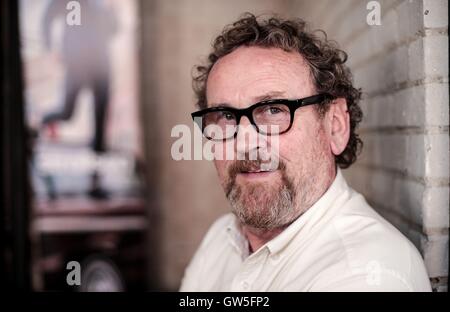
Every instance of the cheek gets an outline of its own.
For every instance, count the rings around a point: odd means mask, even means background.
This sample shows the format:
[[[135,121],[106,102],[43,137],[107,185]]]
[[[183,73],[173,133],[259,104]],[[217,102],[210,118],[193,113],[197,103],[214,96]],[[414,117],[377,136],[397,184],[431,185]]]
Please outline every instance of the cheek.
[[[207,141],[203,147],[204,151],[206,150],[208,151],[208,155],[212,155],[214,160],[220,161],[227,160],[233,160],[235,157],[235,141],[233,140],[227,140],[229,141],[221,142]]]
[[[307,114],[302,115],[304,116],[297,116],[294,124],[289,132],[280,137],[280,156],[287,164],[289,166],[297,168],[308,162],[313,161],[318,155],[318,150],[324,149],[326,144],[326,137],[324,132],[321,128],[321,124],[316,116],[306,116]]]
[[[302,142],[303,140],[297,136],[289,136],[280,140],[279,152],[281,160],[285,162],[287,166],[294,166],[300,162],[304,157],[306,146]]]
[[[234,159],[233,150],[233,145],[230,143],[211,143],[211,141],[206,142],[212,145],[207,148],[211,148],[213,156],[213,162],[219,177],[222,180],[226,178],[228,174],[228,168],[231,162],[230,159]]]
[[[227,175],[227,171],[228,165],[227,166],[228,161],[224,160],[214,160],[214,164],[216,168],[218,175],[221,181],[226,179]]]

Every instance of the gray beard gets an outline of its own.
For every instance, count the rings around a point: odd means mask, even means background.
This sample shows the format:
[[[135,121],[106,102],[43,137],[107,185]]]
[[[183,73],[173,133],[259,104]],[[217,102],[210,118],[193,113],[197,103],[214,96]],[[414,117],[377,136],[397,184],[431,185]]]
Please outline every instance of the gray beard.
[[[281,185],[272,186],[265,183],[259,183],[249,184],[242,186],[235,183],[230,187],[227,197],[232,207],[234,213],[239,219],[241,223],[258,229],[269,230],[285,226],[293,222],[298,217],[298,213],[294,205],[295,191],[292,183],[284,174]]]
[[[238,163],[230,169],[229,178],[224,188],[228,199],[230,202],[234,213],[239,219],[242,224],[250,226],[257,229],[266,230],[270,230],[283,227],[289,225],[305,212],[322,196],[332,182],[329,178],[331,169],[336,168],[334,161],[327,153],[326,143],[323,134],[324,129],[321,127],[318,131],[318,137],[320,142],[307,154],[309,155],[305,162],[315,165],[305,165],[304,169],[297,169],[304,173],[295,180],[288,176],[286,165],[280,160],[279,167],[281,174],[281,179],[280,183],[269,184],[265,183],[248,183],[244,185],[240,185],[236,183],[236,176],[240,168],[246,168],[246,163]]]

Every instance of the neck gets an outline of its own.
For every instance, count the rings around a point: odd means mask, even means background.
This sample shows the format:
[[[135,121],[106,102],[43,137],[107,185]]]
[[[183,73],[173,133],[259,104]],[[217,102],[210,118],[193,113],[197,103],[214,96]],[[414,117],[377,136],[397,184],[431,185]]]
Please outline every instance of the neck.
[[[277,228],[268,230],[266,229],[256,228],[245,224],[241,224],[241,229],[243,233],[249,242],[250,252],[251,253],[258,250],[262,246],[277,236],[287,228],[290,224]],[[314,204],[328,189],[334,180],[336,176],[337,171],[336,167],[331,167],[329,174],[323,183],[322,183],[324,187],[318,190],[314,196],[311,196],[311,202],[306,205],[298,210],[300,211],[297,216],[292,222],[300,216]]]
[[[257,250],[262,246],[280,234],[287,226],[279,228],[269,230],[265,229],[260,229],[256,228],[246,225],[242,225],[242,230],[249,243],[250,253],[252,253]]]

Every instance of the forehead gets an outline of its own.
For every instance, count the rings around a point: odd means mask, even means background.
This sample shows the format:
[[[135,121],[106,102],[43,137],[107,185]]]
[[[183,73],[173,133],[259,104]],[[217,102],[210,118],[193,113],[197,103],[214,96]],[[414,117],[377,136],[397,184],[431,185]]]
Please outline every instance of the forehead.
[[[207,83],[207,92],[208,106],[213,106],[226,103],[235,106],[243,107],[251,104],[266,94],[276,93],[282,94],[287,98],[299,98],[308,96],[313,94],[314,89],[308,64],[300,54],[295,52],[289,52],[276,48],[248,47],[240,47],[231,53],[219,59],[213,67],[209,75]]]

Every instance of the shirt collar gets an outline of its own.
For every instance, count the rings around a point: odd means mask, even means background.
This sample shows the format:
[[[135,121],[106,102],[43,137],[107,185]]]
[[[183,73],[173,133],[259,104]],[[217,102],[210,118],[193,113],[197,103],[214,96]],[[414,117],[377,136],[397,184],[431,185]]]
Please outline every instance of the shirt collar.
[[[248,257],[250,253],[249,250],[249,243],[245,236],[243,235],[239,221],[237,217],[233,216],[228,224],[226,229],[228,237],[232,245],[240,255],[242,259],[244,259]]]
[[[335,179],[327,190],[316,203],[311,206],[308,210],[299,217],[282,232],[277,236],[262,247],[260,249],[267,247],[271,254],[277,253],[286,247],[291,240],[301,231],[308,231],[322,221],[325,221],[326,215],[331,216],[333,213],[334,208],[338,207],[336,199],[350,189],[349,188],[342,173],[340,168],[338,168]],[[227,227],[227,231],[233,245],[244,259],[249,255],[248,241],[242,233],[240,227],[238,219],[234,216]]]

